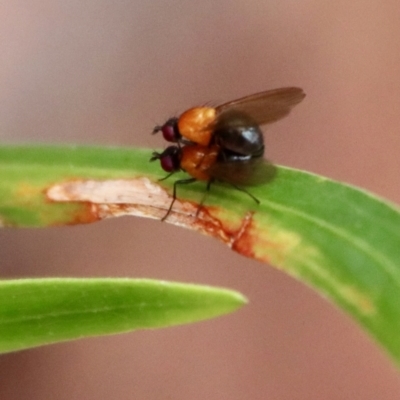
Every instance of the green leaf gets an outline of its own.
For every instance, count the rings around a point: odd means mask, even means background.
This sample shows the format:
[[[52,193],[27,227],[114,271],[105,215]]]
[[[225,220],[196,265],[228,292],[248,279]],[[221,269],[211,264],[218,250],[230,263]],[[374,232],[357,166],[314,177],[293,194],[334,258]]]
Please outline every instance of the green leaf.
[[[141,279],[31,279],[0,281],[0,352],[8,352],[63,341],[85,337],[124,332],[140,329],[157,328],[199,321],[232,312],[247,302],[242,296],[233,291],[202,286]]]
[[[180,186],[174,209],[167,221],[214,236],[241,254],[271,264],[310,285],[354,317],[389,353],[398,364],[400,359],[400,213],[397,207],[361,190],[311,174],[279,166],[277,177],[268,184],[248,189],[262,202],[258,205],[244,193],[222,185],[214,185],[197,219],[195,215],[205,189],[205,182]],[[83,148],[56,148],[2,147],[0,151],[0,218],[4,226],[43,226],[87,222],[118,215],[138,215],[160,218],[164,215],[171,201],[171,188],[175,178],[157,182],[164,174],[157,163],[149,163],[151,150]],[[177,178],[186,176],[178,173]]]

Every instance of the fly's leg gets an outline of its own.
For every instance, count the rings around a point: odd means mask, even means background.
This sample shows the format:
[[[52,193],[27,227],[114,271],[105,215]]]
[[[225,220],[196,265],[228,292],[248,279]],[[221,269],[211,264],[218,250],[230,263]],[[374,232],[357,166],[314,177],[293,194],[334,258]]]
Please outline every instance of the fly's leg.
[[[171,202],[170,206],[167,212],[161,220],[162,222],[165,221],[168,216],[172,210],[173,205],[176,200],[176,197],[177,185],[187,184],[192,183],[196,181],[196,178],[189,178],[187,179],[183,179],[175,181],[173,187],[173,198]]]
[[[163,181],[167,179],[175,173],[177,171],[172,171],[174,172],[171,172],[164,177],[157,180],[159,181]]]
[[[245,193],[251,198],[258,204],[260,204],[260,201],[253,195],[248,191],[247,190],[236,185],[231,183],[231,187],[232,186],[236,189]]]
[[[208,180],[206,188],[206,192],[204,194],[199,204],[198,208],[196,212],[196,218],[197,218],[210,191],[211,184],[214,182],[214,179],[209,179],[211,180]]]

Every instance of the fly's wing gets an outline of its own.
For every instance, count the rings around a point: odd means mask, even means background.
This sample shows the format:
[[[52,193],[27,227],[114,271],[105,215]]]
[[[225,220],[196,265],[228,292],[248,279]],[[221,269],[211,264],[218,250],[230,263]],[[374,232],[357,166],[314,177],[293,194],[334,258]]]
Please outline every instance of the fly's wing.
[[[245,114],[249,116],[259,125],[271,123],[281,119],[288,115],[293,107],[299,103],[304,99],[305,95],[304,91],[300,88],[294,87],[287,87],[267,91],[244,97],[240,99],[229,102],[216,107],[217,114],[222,115],[226,112],[231,111],[237,111]]]
[[[273,164],[261,157],[249,158],[248,160],[238,161],[239,160],[217,162],[211,166],[208,172],[211,177],[219,181],[241,186],[254,186],[266,183],[272,180],[276,174],[277,170]]]

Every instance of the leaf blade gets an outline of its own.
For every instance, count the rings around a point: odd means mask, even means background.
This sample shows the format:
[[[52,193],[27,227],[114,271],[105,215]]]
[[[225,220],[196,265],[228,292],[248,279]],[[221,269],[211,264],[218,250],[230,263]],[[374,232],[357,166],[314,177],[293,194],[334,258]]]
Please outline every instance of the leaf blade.
[[[245,298],[238,293],[230,290],[197,285],[182,284],[144,279],[108,278],[85,279],[71,278],[45,278],[43,279],[25,279],[0,281],[0,353],[13,351],[85,337],[128,332],[140,329],[151,329],[196,322],[232,312],[246,303]]]

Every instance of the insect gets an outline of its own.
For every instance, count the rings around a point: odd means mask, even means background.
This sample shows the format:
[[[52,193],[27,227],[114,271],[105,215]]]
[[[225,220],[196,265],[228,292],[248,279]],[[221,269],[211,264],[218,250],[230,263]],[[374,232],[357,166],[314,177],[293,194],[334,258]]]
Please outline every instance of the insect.
[[[275,176],[276,168],[269,162],[263,158],[265,148],[263,135],[259,125],[271,123],[283,118],[288,115],[292,108],[303,100],[305,95],[302,89],[294,87],[287,87],[266,91],[228,102],[214,108],[210,107],[195,107],[186,111],[177,118],[171,118],[165,123],[154,128],[153,133],[162,132],[164,139],[174,144],[166,148],[162,153],[154,152],[150,160],[160,160],[161,168],[169,174],[161,180],[166,179],[174,173],[180,171],[186,171],[191,177],[175,181],[173,187],[173,199],[167,212],[162,221],[166,219],[170,213],[176,198],[177,186],[194,182],[198,180],[207,182],[206,191],[207,195],[213,182],[218,181],[227,183],[250,196],[256,203],[260,202],[242,186],[253,186],[268,182]],[[204,200],[203,196],[198,213]]]

